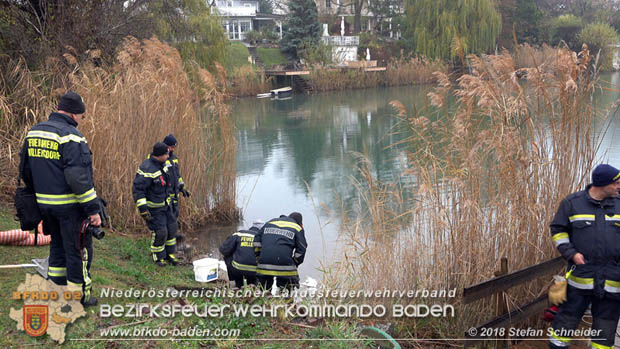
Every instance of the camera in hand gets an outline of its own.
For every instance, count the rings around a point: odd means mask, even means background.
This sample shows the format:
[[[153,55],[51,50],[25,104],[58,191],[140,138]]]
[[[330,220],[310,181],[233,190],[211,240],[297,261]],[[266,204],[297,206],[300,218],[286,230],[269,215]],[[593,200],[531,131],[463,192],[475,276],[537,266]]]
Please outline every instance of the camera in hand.
[[[80,229],[80,234],[90,234],[95,238],[99,240],[101,240],[105,235],[105,231],[102,230],[101,227],[91,225],[89,219],[85,219],[84,221],[83,219]]]
[[[105,235],[105,231],[100,228],[102,227],[98,227],[88,224],[88,226],[86,229],[86,233],[88,233],[92,234],[93,237],[99,240],[103,239],[103,238]]]
[[[101,226],[92,226],[88,220],[85,222],[87,225],[84,232],[92,234],[93,237],[99,240],[103,239],[105,235],[105,231],[100,228],[107,227],[108,219],[107,211],[106,209],[107,203],[104,199],[100,197],[100,201],[99,202],[100,208]]]
[[[100,206],[100,210],[99,214],[101,218],[101,226],[95,226],[91,224],[89,218],[84,219],[81,224],[80,229],[80,234],[91,234],[95,238],[99,240],[103,239],[105,235],[105,231],[100,228],[107,227],[108,221],[108,217],[107,212],[105,208],[107,204],[101,197],[99,202]]]

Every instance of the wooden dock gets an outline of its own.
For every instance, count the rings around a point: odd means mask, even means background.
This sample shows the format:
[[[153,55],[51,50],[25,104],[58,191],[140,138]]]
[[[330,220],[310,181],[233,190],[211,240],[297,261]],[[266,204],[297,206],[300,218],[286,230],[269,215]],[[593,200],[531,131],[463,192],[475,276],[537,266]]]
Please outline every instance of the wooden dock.
[[[291,71],[285,70],[265,70],[265,75],[268,76],[293,76],[306,75],[310,75],[310,71],[306,70],[297,71],[289,70]]]
[[[367,67],[369,68],[364,68],[364,71],[369,72],[375,72],[382,71],[386,71],[387,68],[385,67]]]
[[[310,75],[310,70],[265,70],[265,76],[297,76]],[[379,72],[386,71],[387,67],[341,67],[337,68],[325,68],[325,70],[330,71],[355,70],[362,70],[366,72]]]

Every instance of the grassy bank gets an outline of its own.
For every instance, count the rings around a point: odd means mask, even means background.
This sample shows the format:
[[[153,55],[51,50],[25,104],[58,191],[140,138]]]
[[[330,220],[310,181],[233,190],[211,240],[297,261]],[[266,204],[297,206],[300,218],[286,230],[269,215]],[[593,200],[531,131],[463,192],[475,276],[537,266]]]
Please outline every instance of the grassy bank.
[[[95,256],[92,269],[94,293],[99,299],[99,305],[87,309],[87,316],[66,327],[66,344],[78,348],[105,347],[135,347],[136,340],[121,340],[121,334],[109,335],[108,340],[104,340],[103,331],[115,329],[132,331],[144,328],[174,330],[194,327],[215,330],[240,330],[228,340],[224,335],[217,340],[190,336],[171,341],[169,336],[164,337],[165,341],[156,341],[157,337],[148,335],[123,337],[125,339],[142,338],[139,347],[213,347],[228,348],[251,347],[290,348],[292,339],[295,347],[317,347],[334,348],[371,347],[371,341],[338,340],[360,338],[356,328],[363,323],[355,319],[329,319],[287,318],[282,315],[276,317],[262,316],[235,316],[228,313],[221,317],[178,316],[166,318],[153,318],[148,315],[133,317],[102,317],[98,310],[103,303],[108,305],[137,303],[159,304],[164,303],[175,304],[216,305],[255,304],[259,306],[287,305],[289,301],[283,298],[259,297],[240,298],[222,297],[188,297],[166,298],[162,297],[120,298],[102,297],[100,293],[103,288],[113,288],[119,290],[166,290],[169,286],[179,289],[224,289],[225,282],[221,281],[206,284],[195,282],[191,265],[168,266],[163,268],[155,266],[148,251],[149,239],[146,235],[131,236],[109,233],[103,239],[94,241]],[[16,329],[16,322],[8,317],[10,308],[20,309],[24,302],[11,299],[12,292],[25,280],[25,272],[35,273],[33,269],[3,269],[0,278],[3,294],[0,298],[0,347],[22,347],[34,345],[49,347],[56,344],[49,336],[31,337]],[[31,258],[46,258],[50,247],[16,247],[0,245],[0,264],[30,263]],[[8,209],[0,206],[0,229],[16,228]],[[262,339],[275,339],[268,342]]]
[[[235,158],[236,146],[228,107],[223,101],[223,80],[194,65],[184,64],[177,50],[155,39],[140,41],[128,37],[120,48],[113,63],[102,63],[91,57],[80,61],[69,52],[61,59],[49,58],[47,68],[32,72],[23,61],[2,62],[2,73],[0,77],[0,140],[9,147],[0,157],[7,167],[0,175],[0,188],[4,194],[13,193],[19,157],[18,153],[28,129],[38,122],[47,120],[49,113],[55,110],[58,95],[73,89],[83,97],[87,113],[78,128],[85,136],[93,153],[94,176],[98,194],[108,201],[108,211],[117,227],[142,226],[131,192],[132,184],[137,168],[150,152],[154,143],[171,133],[175,134],[179,142],[177,153],[180,159],[180,168],[187,188],[194,194],[181,205],[183,224],[187,227],[207,221],[234,221],[238,216],[235,200]]]
[[[257,53],[259,57],[263,62],[266,69],[268,69],[275,65],[279,65],[286,64],[287,60],[285,56],[279,48],[275,48],[257,47]]]

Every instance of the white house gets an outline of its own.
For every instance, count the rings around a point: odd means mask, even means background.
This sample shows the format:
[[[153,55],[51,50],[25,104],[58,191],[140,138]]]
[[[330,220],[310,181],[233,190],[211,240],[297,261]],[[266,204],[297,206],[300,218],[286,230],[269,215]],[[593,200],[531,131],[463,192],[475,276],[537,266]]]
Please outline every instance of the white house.
[[[259,5],[257,0],[214,0],[211,4],[212,13],[222,17],[222,23],[228,36],[229,40],[245,40],[245,33],[254,30],[259,30],[260,26],[268,22],[275,22],[280,30],[280,37],[282,34],[282,15],[260,13]]]

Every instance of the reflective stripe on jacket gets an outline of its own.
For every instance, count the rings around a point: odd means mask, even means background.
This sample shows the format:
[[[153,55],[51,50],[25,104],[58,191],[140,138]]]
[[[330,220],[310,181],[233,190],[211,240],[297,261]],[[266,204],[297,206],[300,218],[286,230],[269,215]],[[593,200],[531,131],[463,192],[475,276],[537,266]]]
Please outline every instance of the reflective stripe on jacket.
[[[142,163],[138,169],[133,184],[133,197],[140,212],[144,212],[148,209],[156,209],[165,207],[169,202],[168,196],[172,189],[171,183],[168,175],[164,169],[164,164],[158,161],[152,155]]]
[[[291,218],[283,215],[269,221],[259,230],[254,239],[255,252],[258,256],[257,270],[257,274],[261,275],[276,276],[298,276],[297,266],[303,263],[307,246],[304,229]]]
[[[254,238],[259,229],[252,226],[249,230],[241,230],[233,234],[225,240],[223,244],[218,248],[224,257],[232,257],[232,266],[238,270],[249,272],[256,272],[256,258],[253,245]]]
[[[563,257],[569,261],[569,265],[573,267],[572,257],[577,253],[582,253],[587,264],[573,266],[575,269],[567,280],[569,285],[588,293],[595,292],[600,295],[604,292],[608,293],[611,297],[620,298],[620,200],[617,196],[598,201],[589,196],[588,191],[592,185],[588,185],[586,189],[572,194],[563,199],[555,216],[550,226],[552,238],[554,244]]]
[[[93,177],[91,153],[86,140],[76,127],[77,123],[70,117],[61,113],[51,113],[48,121],[37,124],[27,133],[22,152],[26,152],[23,177],[26,184],[34,188],[37,202],[41,208],[56,209],[62,210],[74,206],[80,208],[84,215],[91,215],[99,212],[99,204],[93,182]]]

